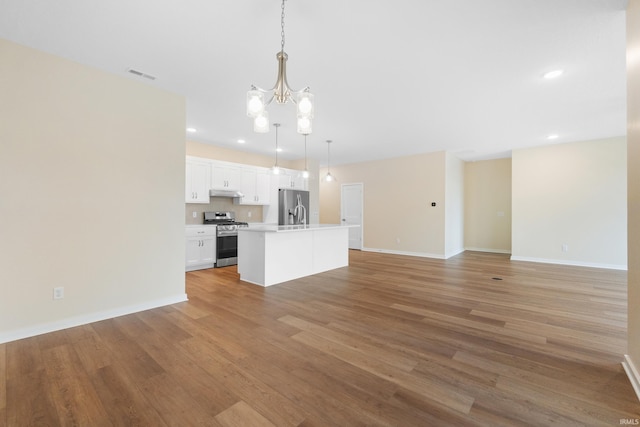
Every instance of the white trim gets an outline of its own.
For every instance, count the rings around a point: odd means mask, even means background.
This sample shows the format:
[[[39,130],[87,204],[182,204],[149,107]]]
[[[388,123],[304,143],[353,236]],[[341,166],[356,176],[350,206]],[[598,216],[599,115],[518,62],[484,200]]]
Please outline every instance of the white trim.
[[[494,253],[507,254],[511,254],[511,250],[500,249],[490,248],[467,247],[466,247],[465,246],[465,250],[470,251],[481,252]]]
[[[546,259],[527,257],[514,256],[512,255],[510,259],[513,261],[520,261],[542,263],[565,265],[572,266],[587,267],[607,269],[618,270],[622,270],[627,271],[627,265],[609,264],[604,264],[565,260],[550,259]]]
[[[639,400],[640,400],[640,375],[629,355],[625,355],[622,364],[623,367],[634,389]]]
[[[446,259],[444,255],[440,254],[434,254],[418,252],[398,251],[385,249],[373,248],[365,248],[363,247],[362,251],[373,252],[392,254],[399,255],[413,256],[427,258]]]
[[[361,182],[356,182],[354,183],[345,183],[341,184],[340,202],[340,214],[341,224],[344,217],[343,210],[343,201],[344,187],[348,185],[355,186],[359,186],[361,191],[360,194],[360,237],[359,248],[348,248],[350,249],[363,250],[364,240],[364,184]]]
[[[186,293],[134,305],[77,316],[48,323],[36,325],[7,332],[0,333],[0,344],[61,330],[117,317],[147,310],[186,301],[188,301]]]
[[[464,248],[460,248],[460,249],[453,251],[445,255],[445,259],[448,259],[452,257],[460,254],[464,252],[465,250]]]

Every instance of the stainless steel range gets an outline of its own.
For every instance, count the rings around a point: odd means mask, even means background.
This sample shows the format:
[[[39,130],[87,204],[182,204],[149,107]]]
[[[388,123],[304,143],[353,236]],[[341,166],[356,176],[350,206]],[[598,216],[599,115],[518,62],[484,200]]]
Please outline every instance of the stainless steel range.
[[[235,212],[204,212],[204,224],[212,224],[216,225],[216,267],[222,267],[237,264],[237,242],[238,228],[243,227],[248,227],[248,223],[235,221]]]

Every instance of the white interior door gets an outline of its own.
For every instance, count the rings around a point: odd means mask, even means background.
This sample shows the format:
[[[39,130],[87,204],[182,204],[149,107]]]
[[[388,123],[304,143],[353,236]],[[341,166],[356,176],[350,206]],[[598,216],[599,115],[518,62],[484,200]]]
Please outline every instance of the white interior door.
[[[342,184],[341,189],[341,220],[343,225],[358,225],[358,227],[353,227],[349,229],[349,248],[362,250],[362,241],[363,231],[362,227],[363,209],[363,183],[357,184]]]

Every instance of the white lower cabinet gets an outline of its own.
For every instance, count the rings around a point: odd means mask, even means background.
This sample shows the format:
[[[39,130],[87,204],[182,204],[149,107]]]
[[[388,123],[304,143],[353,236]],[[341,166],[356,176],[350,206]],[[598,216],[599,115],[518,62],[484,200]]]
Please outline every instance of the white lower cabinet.
[[[215,266],[216,258],[216,226],[187,226],[185,231],[186,239],[185,271],[189,271],[203,269],[211,268]]]

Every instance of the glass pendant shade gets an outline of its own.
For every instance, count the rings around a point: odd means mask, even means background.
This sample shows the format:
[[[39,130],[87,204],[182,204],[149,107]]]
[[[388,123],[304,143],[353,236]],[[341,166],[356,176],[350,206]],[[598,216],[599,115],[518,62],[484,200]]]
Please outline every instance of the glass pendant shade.
[[[297,123],[297,132],[301,134],[311,134],[312,132],[312,122],[311,118],[303,116],[298,116]]]
[[[314,118],[314,108],[313,101],[314,95],[309,92],[304,91],[297,95],[297,110],[298,116],[302,116],[310,118]]]
[[[254,118],[254,132],[259,133],[268,133],[269,131],[269,116],[267,111],[265,110]]]
[[[275,175],[279,175],[280,173],[280,169],[277,165],[272,167],[272,173]]]
[[[247,93],[247,108],[246,112],[248,117],[256,117],[262,114],[265,110],[265,106],[263,93],[257,90],[249,90]]]
[[[305,169],[302,173],[302,177],[305,179],[308,179],[309,177],[309,171]]]
[[[331,176],[330,167],[330,145],[332,142],[331,140],[327,140],[327,173],[324,177],[323,180],[326,182],[331,182],[336,181],[336,179],[332,174]]]

